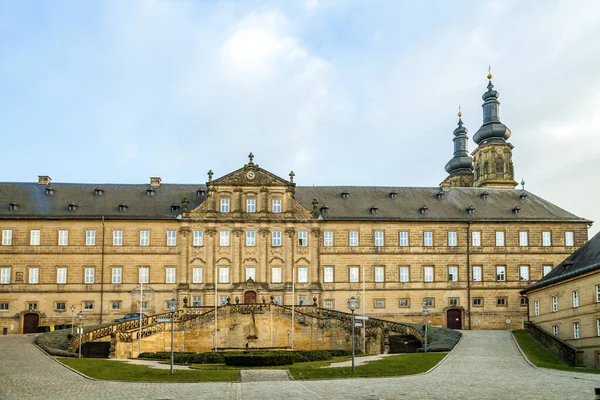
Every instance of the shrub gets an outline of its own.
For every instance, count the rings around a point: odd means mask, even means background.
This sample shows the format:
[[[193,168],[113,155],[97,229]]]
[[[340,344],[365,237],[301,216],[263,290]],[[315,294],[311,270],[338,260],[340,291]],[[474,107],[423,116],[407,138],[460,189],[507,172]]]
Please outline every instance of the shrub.
[[[237,354],[226,354],[224,357],[225,364],[229,366],[272,366],[289,365],[294,363],[295,354],[282,351],[281,353],[259,353]]]
[[[297,354],[301,354],[303,356],[309,361],[318,361],[329,360],[333,358],[333,356],[330,351],[326,350],[310,350],[306,351],[298,351]]]
[[[331,349],[333,350],[329,350],[329,351],[333,357],[346,356],[348,356],[352,354],[352,352],[351,350],[339,349]]]
[[[294,356],[294,363],[310,362],[308,361],[310,361],[306,356],[299,352],[296,352],[291,354],[295,355]]]

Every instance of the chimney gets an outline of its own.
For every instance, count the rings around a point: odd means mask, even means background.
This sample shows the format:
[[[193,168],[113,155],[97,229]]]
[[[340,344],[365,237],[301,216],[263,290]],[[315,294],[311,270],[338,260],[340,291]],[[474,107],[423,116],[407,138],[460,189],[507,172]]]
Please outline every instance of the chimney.
[[[38,176],[38,184],[41,185],[49,185],[51,181],[51,179],[49,176],[41,175],[42,176]]]
[[[159,187],[161,183],[161,178],[159,177],[150,177],[150,186],[153,187]]]

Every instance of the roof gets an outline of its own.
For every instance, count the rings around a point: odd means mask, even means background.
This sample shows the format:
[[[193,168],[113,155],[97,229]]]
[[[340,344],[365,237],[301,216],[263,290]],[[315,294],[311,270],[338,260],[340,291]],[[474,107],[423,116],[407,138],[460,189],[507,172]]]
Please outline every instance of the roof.
[[[521,293],[521,295],[530,291],[561,282],[580,275],[600,269],[600,233],[598,233],[592,238],[586,244],[577,250],[539,281],[525,288]]]
[[[576,222],[587,223],[592,222],[575,215],[527,191],[527,197],[521,196],[525,191],[510,189],[454,188],[442,191],[439,187],[423,187],[297,186],[295,190],[295,197],[301,205],[312,211],[315,198],[323,220],[379,220],[402,221],[521,221]],[[190,211],[200,205],[205,200],[206,184],[164,184],[154,187],[154,196],[147,195],[148,184],[96,184],[52,183],[48,186],[35,183],[0,183],[0,219],[40,218],[57,219],[85,219],[105,217],[115,219],[175,219],[181,212],[183,198],[188,199]],[[16,210],[10,210],[11,201],[19,205]],[[103,192],[101,196],[95,195],[95,188],[100,188]],[[53,195],[45,194],[48,187],[54,189]],[[128,206],[126,211],[119,210],[120,203]],[[70,202],[76,206],[77,210],[69,210]],[[474,209],[470,215],[467,210],[471,205]],[[521,208],[519,214],[512,211],[517,207]],[[424,206],[428,209],[426,213],[419,210]],[[171,205],[179,205],[180,209],[172,209]],[[328,212],[324,212],[323,206],[328,206]],[[347,192],[348,196],[342,196],[342,192]]]

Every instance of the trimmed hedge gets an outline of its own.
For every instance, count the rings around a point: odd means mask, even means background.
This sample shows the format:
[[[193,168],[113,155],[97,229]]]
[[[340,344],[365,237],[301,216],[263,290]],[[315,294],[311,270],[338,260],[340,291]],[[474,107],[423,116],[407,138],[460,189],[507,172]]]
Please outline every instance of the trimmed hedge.
[[[224,358],[225,360],[225,364],[229,366],[243,366],[247,367],[268,366],[273,366],[290,365],[294,363],[295,355],[292,353],[284,352],[274,353],[259,353],[237,354],[226,354]]]
[[[217,353],[212,352],[202,353],[180,352],[174,353],[174,362],[180,364],[222,364],[226,362],[224,357],[236,355],[254,355],[277,354],[282,354],[289,355],[294,363],[329,360],[338,356],[347,356],[351,354],[351,350],[343,350],[337,349],[335,350],[314,350],[286,351],[276,352],[252,351]],[[142,352],[137,358],[147,359],[170,360],[171,352]],[[357,350],[356,355],[361,353]]]

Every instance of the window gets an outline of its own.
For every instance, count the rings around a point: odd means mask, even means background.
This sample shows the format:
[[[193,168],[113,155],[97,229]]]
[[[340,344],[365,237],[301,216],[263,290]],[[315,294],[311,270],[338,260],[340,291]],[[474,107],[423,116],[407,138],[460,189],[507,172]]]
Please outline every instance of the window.
[[[8,246],[12,245],[12,230],[3,230],[2,233],[2,245],[4,246]]]
[[[229,231],[220,231],[220,246],[224,247],[229,246]]]
[[[278,200],[272,200],[272,212],[275,213],[280,213],[281,211],[281,200],[277,199]]]
[[[424,268],[424,282],[433,282],[434,280],[434,271],[433,266],[427,266],[425,267]]]
[[[219,304],[222,306],[227,304],[228,300],[228,296],[224,295],[220,295],[222,296],[219,296]]]
[[[251,279],[254,281],[256,281],[256,268],[252,267],[246,267],[245,272],[246,272],[245,277],[246,275],[246,280],[247,282],[250,278]]]
[[[540,305],[539,300],[535,300],[537,301],[534,301],[534,314],[535,316],[539,316],[540,314]]]
[[[167,238],[166,245],[169,246],[176,246],[176,231],[172,230],[168,231],[167,232]]]
[[[40,230],[31,230],[30,233],[30,245],[33,246],[39,246],[40,244]]]
[[[123,231],[121,230],[114,230],[113,233],[113,246],[122,246],[123,242]]]
[[[552,296],[552,312],[557,312],[558,310],[558,296]]]
[[[138,301],[138,310],[147,310],[148,308],[148,303],[147,301],[143,301],[142,303],[141,301],[141,305]]]
[[[448,305],[451,306],[459,306],[459,298],[449,298],[448,301]]]
[[[596,302],[600,302],[600,285],[596,285],[595,287],[596,291]]]
[[[400,267],[399,268],[399,276],[400,282],[409,282],[409,267],[407,266],[402,266]]]
[[[477,297],[479,298],[473,298],[473,306],[476,307],[482,307],[483,305],[483,298]]]
[[[576,290],[572,291],[573,308],[575,308],[579,307],[579,294],[578,290]]]
[[[67,246],[68,244],[68,230],[58,230],[58,245],[61,246]]]
[[[298,234],[298,246],[304,247],[307,246],[307,232],[305,231],[299,231]]]
[[[221,199],[220,202],[220,212],[224,213],[228,213],[230,210],[230,204],[229,199]]]
[[[122,282],[122,268],[120,267],[113,267],[112,270],[112,283],[115,284],[121,284]]]
[[[94,275],[95,269],[92,267],[87,267],[85,268],[84,269],[84,283],[87,284],[93,284],[94,282]]]
[[[385,299],[374,299],[374,308],[385,308]]]
[[[454,282],[458,281],[458,267],[454,266],[450,266],[449,268],[448,266],[448,281],[450,282]]]
[[[520,266],[519,273],[519,280],[522,281],[529,281],[529,266]]]
[[[192,283],[203,283],[203,268],[199,267],[194,267],[193,270]]]
[[[274,295],[272,300],[274,304],[276,304],[280,305],[281,303],[281,296],[279,295]]]
[[[246,246],[249,247],[254,247],[256,244],[256,232],[254,231],[246,231]]]
[[[333,309],[334,307],[334,300],[330,300],[328,299],[323,301],[323,306],[324,308],[328,308]]]
[[[542,232],[542,246],[546,247],[551,246],[551,232]]]
[[[304,295],[299,295],[298,298],[298,304],[301,306],[306,304],[306,297],[308,296]]]
[[[0,302],[0,311],[8,311],[9,309],[9,303],[7,302]]]
[[[496,269],[496,280],[499,281],[504,281],[506,280],[505,271],[505,266],[497,266]]]
[[[86,230],[85,233],[85,242],[86,246],[95,246],[96,242],[96,231],[94,230]]]
[[[281,231],[273,231],[272,234],[272,246],[275,247],[280,247],[281,245]]]
[[[455,232],[448,232],[448,246],[452,247],[456,247],[457,245],[457,233]]]
[[[424,298],[423,301],[423,306],[426,307],[430,308],[434,307],[435,303],[434,298]]]
[[[111,310],[121,310],[121,301],[112,301],[111,300],[110,305]]]
[[[67,282],[67,268],[63,267],[59,267],[58,269],[57,267],[57,284],[66,284]]]
[[[528,246],[528,232],[519,232],[519,246],[524,247]]]
[[[407,231],[403,231],[399,232],[399,246],[403,247],[407,247],[409,244],[409,236]]]
[[[565,232],[565,245],[566,247],[570,247],[574,246],[574,236],[573,232]]]
[[[359,267],[349,267],[349,282],[354,283],[359,282]]]
[[[333,283],[334,281],[334,268],[332,267],[324,267],[324,282],[327,283]]]
[[[505,235],[503,231],[497,231],[495,234],[495,238],[496,238],[495,242],[497,247],[501,247],[505,246]]]
[[[573,322],[573,339],[579,339],[580,337],[580,322],[576,321],[577,322]]]
[[[203,231],[193,231],[193,246],[195,247],[199,247],[203,246]]]
[[[374,271],[375,273],[375,277],[374,275],[375,281],[375,282],[380,283],[385,281],[385,271],[384,267],[375,267]]]
[[[473,266],[472,273],[472,279],[474,282],[478,282],[482,281],[482,267],[480,266]]]
[[[167,267],[165,270],[165,283],[170,284],[176,283],[176,268],[171,267]]]
[[[375,246],[379,247],[384,246],[384,232],[382,231],[375,231],[374,236],[375,240],[374,241]]]
[[[139,270],[139,283],[141,283],[145,284],[149,283],[149,268],[147,267],[140,267]]]
[[[555,337],[559,337],[559,327],[558,325],[554,325],[552,326],[553,334]]]
[[[282,283],[282,268],[278,267],[273,267],[272,270],[271,279],[272,283]]]
[[[598,336],[600,336],[600,319],[596,319],[597,335]]]
[[[219,270],[219,283],[229,283],[229,267],[220,267]]]
[[[83,310],[93,310],[94,308],[94,302],[90,301],[84,301],[83,304]]]
[[[305,267],[300,267],[297,269],[298,273],[298,282],[301,283],[307,283],[308,281],[308,269]]]
[[[324,234],[324,246],[329,247],[333,246],[333,232],[331,231],[325,231]]]
[[[424,232],[424,239],[423,244],[425,247],[429,247],[433,246],[433,233],[431,232]]]
[[[247,199],[246,202],[246,212],[250,213],[254,213],[256,210],[256,200],[254,199]]]
[[[358,246],[359,244],[359,232],[357,231],[351,231],[349,234],[349,246],[354,247]]]
[[[0,284],[10,284],[11,270],[11,268],[6,267],[0,269]]]
[[[140,230],[140,246],[149,246],[150,242],[150,231],[146,230],[142,230],[141,232]]]
[[[520,305],[523,307],[528,305],[528,298],[526,297],[521,297],[520,300]]]
[[[497,306],[499,307],[503,307],[507,306],[507,298],[505,297],[498,297],[497,300]]]
[[[410,299],[406,298],[402,298],[404,299],[399,299],[399,307],[402,308],[409,308],[410,306]]]
[[[55,310],[58,311],[66,311],[66,303],[64,302],[56,302],[55,305]]]
[[[543,276],[545,276],[550,272],[552,271],[552,266],[546,266],[548,265],[544,266],[543,267]]]
[[[192,297],[192,306],[194,307],[198,307],[202,306],[202,296],[198,295]]]
[[[38,284],[39,282],[39,268],[37,267],[30,267],[29,270],[29,278],[28,280],[29,284]]]
[[[472,246],[475,247],[481,246],[481,232],[472,232]]]

